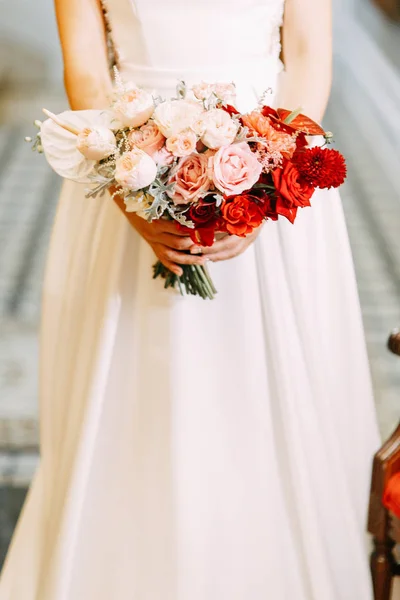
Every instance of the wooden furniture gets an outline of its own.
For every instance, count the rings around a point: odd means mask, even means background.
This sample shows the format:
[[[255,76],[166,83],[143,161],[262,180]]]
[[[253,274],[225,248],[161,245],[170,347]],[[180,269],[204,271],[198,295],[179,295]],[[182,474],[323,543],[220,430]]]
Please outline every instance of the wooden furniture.
[[[400,472],[400,423],[395,431],[374,457],[368,523],[368,530],[373,536],[374,549],[371,555],[371,568],[375,600],[390,600],[393,576],[400,575],[400,567],[397,563],[393,554],[393,550],[396,543],[400,543],[400,520],[386,510],[382,503],[383,494],[387,483],[393,474]],[[400,331],[394,331],[389,339],[388,346],[391,351],[400,355]]]
[[[382,9],[385,14],[391,19],[398,21],[400,21],[400,0],[374,0],[375,4]]]

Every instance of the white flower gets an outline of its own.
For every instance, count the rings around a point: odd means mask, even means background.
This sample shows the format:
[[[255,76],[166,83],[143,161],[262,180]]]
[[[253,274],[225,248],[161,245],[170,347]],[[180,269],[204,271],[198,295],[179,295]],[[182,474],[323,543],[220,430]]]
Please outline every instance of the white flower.
[[[135,148],[130,151],[125,153],[116,160],[115,179],[122,187],[132,191],[136,191],[146,187],[152,183],[156,177],[157,171],[157,166],[153,159],[146,153],[138,148]]]
[[[213,91],[219,100],[226,104],[235,104],[236,100],[236,89],[235,84],[231,83],[218,83],[213,86]]]
[[[198,119],[203,110],[202,106],[198,102],[183,100],[173,100],[160,103],[157,107],[154,112],[153,118],[162,134],[167,138],[178,134],[184,130],[190,128],[192,124]]]
[[[116,146],[116,140],[113,132],[108,128],[101,126],[90,127],[85,128],[78,134],[76,147],[86,159],[98,161],[109,156],[115,152]]]
[[[191,88],[195,97],[200,100],[204,101],[209,99],[213,94],[222,102],[228,104],[234,104],[236,100],[236,88],[234,83],[219,83],[211,84],[203,81],[200,83],[195,85]]]
[[[192,153],[196,148],[197,141],[197,137],[195,133],[191,130],[187,130],[172,136],[167,139],[166,145],[166,149],[170,152],[177,157],[181,157],[186,156]]]
[[[143,218],[146,218],[145,210],[151,207],[154,199],[151,195],[140,191],[133,196],[124,198],[124,202],[126,207],[126,212],[132,212]]]
[[[232,119],[228,113],[224,110],[215,108],[204,113],[202,120],[203,132],[201,136],[201,140],[205,146],[211,149],[215,149],[225,145],[231,144],[234,140],[237,134],[238,126]]]
[[[210,96],[212,94],[213,88],[212,84],[209,84],[203,81],[201,83],[197,84],[192,87],[192,90],[196,98],[200,100],[207,100]]]
[[[110,130],[114,129],[114,115],[108,110],[84,110],[82,111],[66,111],[56,116],[57,122],[49,118],[42,123],[40,131],[41,135],[41,140],[46,157],[50,165],[61,177],[82,183],[93,183],[91,177],[94,173],[96,161],[87,158],[77,149],[77,135],[85,129],[94,130],[104,128]],[[69,127],[66,129],[58,123],[64,123]],[[71,129],[77,130],[78,134],[72,133]]]
[[[153,96],[145,90],[135,87],[133,87],[118,97],[113,107],[114,114],[124,127],[138,127],[147,122],[154,112],[154,103]]]

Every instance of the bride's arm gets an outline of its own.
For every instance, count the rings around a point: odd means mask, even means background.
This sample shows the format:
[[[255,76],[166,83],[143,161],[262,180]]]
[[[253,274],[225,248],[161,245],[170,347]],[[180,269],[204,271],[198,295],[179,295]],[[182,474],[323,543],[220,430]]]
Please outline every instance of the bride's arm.
[[[303,113],[317,121],[321,121],[326,108],[331,86],[332,72],[332,29],[331,0],[286,0],[282,36],[282,49],[285,72],[282,77],[281,86],[278,99],[279,106],[290,109],[301,108]]]
[[[75,110],[99,108],[104,108],[108,106],[112,89],[112,83],[109,71],[105,27],[99,0],[55,0],[55,7],[64,64],[64,77],[65,87],[71,108]]]
[[[71,108],[75,110],[106,108],[110,103],[112,91],[112,81],[109,71],[105,26],[101,6],[99,0],[55,0],[56,13],[64,63],[64,75],[65,87]],[[123,199],[116,195],[113,199],[130,223],[149,244],[164,265],[177,274],[181,274],[180,264],[203,264],[204,258],[189,255],[184,252],[193,247],[193,243],[189,237],[178,232],[175,223],[162,221],[150,223],[132,213],[126,213]]]

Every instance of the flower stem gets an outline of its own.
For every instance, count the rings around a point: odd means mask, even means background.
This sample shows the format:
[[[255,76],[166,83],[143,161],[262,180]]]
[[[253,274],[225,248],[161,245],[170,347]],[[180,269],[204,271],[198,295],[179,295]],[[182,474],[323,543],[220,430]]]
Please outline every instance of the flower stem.
[[[204,299],[213,299],[217,292],[206,267],[198,265],[180,265],[183,271],[182,276],[179,277],[168,269],[159,261],[153,267],[153,278],[162,277],[164,280],[164,288],[167,289],[171,287],[179,289],[181,295],[196,295],[200,296]]]

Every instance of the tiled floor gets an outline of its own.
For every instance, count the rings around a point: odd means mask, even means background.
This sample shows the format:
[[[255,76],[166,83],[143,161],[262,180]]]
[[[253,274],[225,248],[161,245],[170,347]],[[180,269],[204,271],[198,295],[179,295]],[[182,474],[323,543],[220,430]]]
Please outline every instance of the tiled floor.
[[[391,328],[400,325],[400,194],[398,182],[400,133],[400,76],[389,48],[386,55],[375,41],[381,34],[374,30],[371,35],[358,23],[341,23],[335,66],[335,83],[326,119],[326,127],[334,131],[337,143],[348,159],[349,177],[342,194],[354,256],[376,395],[379,420],[383,436],[387,436],[400,418],[400,360],[386,351],[386,340]],[[40,315],[40,289],[47,244],[56,205],[59,182],[47,166],[43,158],[31,153],[22,138],[31,132],[29,122],[39,115],[44,96],[48,107],[58,111],[63,105],[62,95],[53,90],[39,93],[23,90],[18,93],[0,95],[0,118],[5,125],[0,129],[0,480],[0,560],[4,552],[24,495],[26,486],[37,462],[37,334]]]

